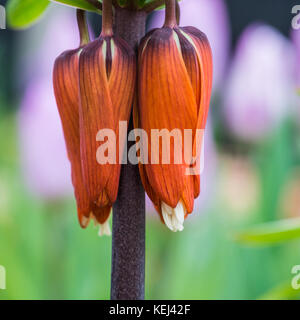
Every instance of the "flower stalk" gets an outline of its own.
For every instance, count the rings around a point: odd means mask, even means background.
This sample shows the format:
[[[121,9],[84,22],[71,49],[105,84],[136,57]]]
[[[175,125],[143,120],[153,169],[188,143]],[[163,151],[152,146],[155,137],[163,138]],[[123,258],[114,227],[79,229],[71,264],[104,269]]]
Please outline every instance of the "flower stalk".
[[[86,19],[85,11],[83,10],[78,9],[77,12],[77,21],[79,30],[80,38],[80,46],[83,46],[89,43],[90,39],[87,22]]]
[[[103,0],[102,11],[102,31],[101,35],[105,37],[106,36],[112,36],[113,34],[113,19],[112,4],[112,0]]]
[[[166,3],[165,16],[165,22],[164,26],[172,28],[177,25],[176,10],[176,0],[166,0],[165,3]]]

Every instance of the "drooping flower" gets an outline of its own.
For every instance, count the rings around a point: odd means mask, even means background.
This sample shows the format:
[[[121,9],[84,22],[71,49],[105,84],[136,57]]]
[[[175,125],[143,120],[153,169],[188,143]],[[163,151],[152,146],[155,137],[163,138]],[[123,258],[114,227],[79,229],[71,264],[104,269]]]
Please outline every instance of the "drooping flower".
[[[119,132],[119,121],[129,121],[135,87],[136,77],[136,59],[134,51],[120,38],[114,36],[112,30],[112,7],[110,2],[103,2],[103,25],[100,37],[83,48],[79,60],[79,81],[81,102],[79,112],[81,159],[83,177],[87,191],[89,195],[90,202],[95,204],[100,208],[110,208],[116,200],[117,196],[121,165],[122,152],[124,147],[125,137],[121,136]],[[109,143],[97,135],[100,129],[111,130],[116,136],[116,142],[122,147],[114,149],[113,162],[109,163],[100,159],[101,164],[99,164],[98,150],[101,145]]]
[[[81,43],[79,48],[65,52],[58,57],[54,65],[53,81],[57,103],[63,127],[69,158],[72,168],[72,179],[77,203],[79,220],[82,227],[87,227],[91,218],[96,219],[101,226],[100,233],[109,233],[108,220],[112,206],[117,197],[120,169],[119,152],[122,153],[122,148],[113,149],[115,159],[114,163],[107,163],[106,158],[98,160],[98,148],[105,142],[98,138],[98,133],[101,129],[110,130],[115,133],[120,146],[124,146],[124,141],[119,141],[119,121],[128,121],[130,113],[135,85],[135,55],[133,51],[124,41],[113,36],[112,29],[112,7],[110,1],[104,1],[103,6],[103,25],[102,32],[99,38],[88,44],[88,33],[86,25],[81,15],[78,20],[81,33]]]
[[[196,148],[196,129],[204,129],[206,124],[212,84],[212,56],[210,46],[205,34],[193,27],[187,27],[179,28],[176,23],[175,12],[175,1],[171,0],[166,2],[166,18],[165,25],[159,29],[155,29],[145,36],[140,45],[139,52],[138,97],[138,109],[135,118],[135,127],[144,129],[150,138],[152,129],[161,131],[163,138],[168,138],[167,134],[177,129],[183,134],[186,129],[190,129],[193,133],[193,154]],[[168,150],[170,157],[170,164],[163,164],[162,155],[166,150],[162,150],[161,146],[154,148],[152,144],[141,140],[142,149],[148,150],[148,158],[140,166],[141,178],[146,191],[168,228],[175,232],[183,230],[183,224],[185,217],[193,211],[194,200],[200,193],[200,174],[187,175],[186,170],[191,164],[184,161],[179,163],[175,160],[177,155],[183,156],[184,151],[176,141],[171,141]],[[159,163],[153,163],[152,156],[157,150],[159,154]],[[197,150],[196,158],[200,156],[201,150]],[[168,133],[162,131],[167,129]]]
[[[288,40],[276,30],[269,26],[261,24],[257,24],[249,26],[241,37],[238,43],[235,56],[229,72],[227,84],[224,88],[224,112],[225,118],[232,133],[241,139],[248,142],[254,142],[265,138],[286,116],[290,107],[293,102],[293,70],[294,56],[291,44]]]

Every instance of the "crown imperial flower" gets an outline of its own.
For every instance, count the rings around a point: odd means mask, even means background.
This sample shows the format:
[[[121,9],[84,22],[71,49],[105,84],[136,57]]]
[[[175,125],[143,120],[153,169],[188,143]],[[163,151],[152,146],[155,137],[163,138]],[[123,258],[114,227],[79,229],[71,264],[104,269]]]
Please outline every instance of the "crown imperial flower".
[[[140,45],[139,51],[138,108],[135,108],[135,126],[143,128],[150,137],[152,128],[160,130],[166,129],[170,131],[178,129],[182,132],[186,129],[192,130],[193,140],[192,149],[198,158],[200,151],[196,137],[196,130],[205,128],[209,107],[212,84],[212,57],[210,45],[205,34],[193,27],[187,27],[179,28],[176,22],[175,5],[175,0],[167,0],[166,5],[166,19],[163,28],[153,30],[145,36]],[[190,163],[176,163],[175,155],[184,151],[176,143],[171,141],[170,146],[171,164],[154,164],[150,162],[145,164],[140,164],[140,172],[145,189],[168,228],[175,232],[183,230],[184,218],[193,211],[194,199],[200,194],[200,175],[187,175],[186,170]],[[149,159],[154,151],[151,145],[146,146],[144,140],[141,145],[148,148]],[[163,151],[160,147],[160,158]]]
[[[79,221],[83,228],[87,227],[91,218],[101,225],[100,234],[110,234],[108,220],[112,206],[117,197],[120,170],[119,151],[121,154],[124,141],[120,141],[121,149],[115,150],[116,164],[99,164],[96,157],[98,148],[104,142],[99,140],[97,134],[102,128],[114,130],[118,140],[119,136],[118,127],[119,121],[128,121],[129,119],[135,85],[136,68],[134,51],[122,40],[113,36],[112,27],[111,4],[105,1],[106,13],[103,17],[103,26],[101,36],[88,44],[88,33],[85,23],[80,15],[78,20],[81,33],[81,43],[79,48],[65,52],[56,59],[53,76],[54,90],[61,119],[69,158],[72,170],[72,180],[77,204]]]
[[[103,29],[101,36],[83,49],[80,55],[79,64],[79,81],[81,102],[79,115],[81,146],[81,154],[83,175],[90,198],[91,202],[95,203],[100,207],[111,206],[117,197],[119,177],[120,175],[120,159],[119,150],[115,150],[116,154],[115,164],[109,163],[99,165],[96,158],[98,148],[101,144],[96,139],[98,131],[103,128],[113,130],[116,134],[117,141],[119,138],[119,121],[127,121],[129,120],[135,86],[136,68],[135,55],[133,51],[123,40],[112,35],[111,29]],[[120,141],[123,146],[125,141]]]

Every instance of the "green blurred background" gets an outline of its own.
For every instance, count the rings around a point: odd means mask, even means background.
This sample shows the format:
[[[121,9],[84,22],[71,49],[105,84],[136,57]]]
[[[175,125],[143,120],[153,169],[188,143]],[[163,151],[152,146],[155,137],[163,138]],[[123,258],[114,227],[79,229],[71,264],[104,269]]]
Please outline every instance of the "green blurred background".
[[[228,0],[221,3],[221,8],[212,23],[218,25],[223,18],[228,29],[228,34],[216,33],[223,49],[219,54],[224,61],[215,63],[219,67],[212,102],[204,172],[201,187],[202,191],[193,216],[189,218],[182,233],[172,234],[159,220],[148,204],[146,243],[146,299],[296,299],[300,297],[300,291],[292,288],[292,267],[300,264],[300,133],[299,98],[288,100],[281,108],[290,112],[281,112],[279,120],[271,113],[278,107],[268,101],[268,91],[264,94],[248,86],[249,95],[243,98],[251,103],[244,108],[250,108],[249,129],[244,126],[236,128],[235,123],[246,121],[234,108],[235,93],[240,94],[240,89],[229,81],[237,72],[239,81],[247,83],[250,74],[234,66],[241,36],[254,21],[267,24],[289,45],[298,56],[291,32],[292,8],[296,1],[277,0],[241,1]],[[75,204],[71,190],[65,152],[57,114],[47,110],[40,116],[36,106],[38,100],[42,107],[49,104],[56,111],[51,95],[52,48],[57,44],[60,32],[66,37],[76,31],[66,28],[59,29],[68,18],[74,19],[73,9],[66,9],[56,5],[54,9],[50,9],[38,24],[24,31],[0,30],[0,264],[6,268],[6,290],[0,290],[0,299],[110,299],[111,237],[98,238],[96,229],[91,226],[86,230],[81,230],[77,221]],[[263,96],[260,108],[266,108],[266,116],[251,110],[259,94]],[[95,31],[99,32],[99,19],[90,13],[89,20]],[[275,95],[277,88],[274,76],[266,77]],[[154,14],[149,19],[149,28],[158,18]],[[262,127],[261,134],[250,130],[257,125]],[[67,16],[58,22],[60,9]],[[275,225],[266,224],[256,229],[260,224],[278,220]],[[201,12],[189,12],[201,20]],[[295,86],[290,87],[295,93],[299,83],[295,79]],[[296,59],[292,70],[296,70],[300,60]],[[280,69],[275,58],[273,68]],[[210,0],[200,0],[208,7]],[[247,39],[247,33],[243,42],[250,43]],[[234,97],[227,97],[229,90]],[[287,52],[283,56],[289,61]]]

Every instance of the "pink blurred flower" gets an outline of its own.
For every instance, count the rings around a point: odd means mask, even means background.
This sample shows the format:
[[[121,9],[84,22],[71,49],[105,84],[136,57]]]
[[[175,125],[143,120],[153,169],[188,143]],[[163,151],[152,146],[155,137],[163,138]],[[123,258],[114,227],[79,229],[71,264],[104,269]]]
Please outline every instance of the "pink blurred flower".
[[[26,47],[30,47],[27,42],[32,42],[34,49],[23,58],[23,73],[28,83],[25,89],[25,94],[22,101],[19,116],[19,128],[21,159],[25,180],[31,191],[40,196],[47,199],[54,199],[61,198],[72,193],[70,166],[67,157],[61,124],[57,109],[53,91],[52,80],[52,71],[55,58],[65,50],[75,48],[78,44],[77,30],[75,12],[74,10],[58,8],[54,10],[38,28],[44,28],[43,35],[36,44],[36,34],[34,29],[30,37],[26,39],[27,43]]]
[[[291,36],[293,43],[295,51],[296,56],[295,65],[295,72],[294,77],[295,83],[294,81],[295,99],[295,115],[299,125],[300,121],[300,62],[299,64],[300,58],[300,30],[293,30],[291,34]]]
[[[300,30],[293,30],[291,35],[296,53],[296,62],[295,66],[296,70],[296,85],[300,90],[300,62],[299,64],[300,58]]]
[[[180,26],[195,26],[206,34],[210,42],[213,51],[214,71],[214,82],[213,89],[220,87],[224,75],[229,53],[229,44],[230,40],[229,21],[225,4],[223,0],[189,0],[180,2],[181,13]],[[160,27],[163,26],[165,14],[164,10],[154,12],[149,24],[149,29]]]
[[[61,125],[52,90],[52,82],[50,77],[40,77],[30,83],[27,88],[23,99],[19,116],[19,126],[21,157],[21,161],[26,182],[31,191],[45,198],[59,198],[67,195],[71,193],[70,166],[67,157]]]
[[[264,138],[276,126],[285,118],[293,102],[293,73],[294,53],[290,42],[275,29],[266,25],[255,24],[247,28],[241,37],[237,46],[235,57],[232,63],[224,93],[224,112],[229,127],[234,134],[244,140],[249,141],[255,141]]]
[[[53,67],[56,57],[66,50],[78,47],[79,41],[78,29],[76,19],[75,9],[71,9],[63,6],[52,6],[44,18],[37,24],[32,27],[29,32],[25,34],[22,42],[20,40],[19,49],[22,53],[20,60],[20,65],[23,75],[26,80],[40,76],[52,76]],[[25,47],[27,49],[23,52]]]

